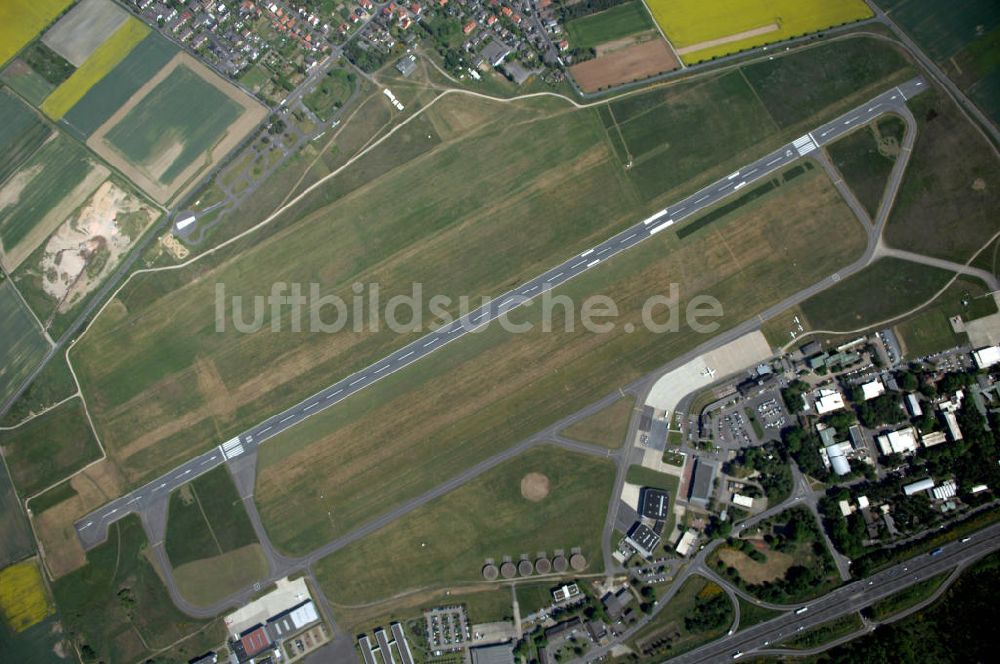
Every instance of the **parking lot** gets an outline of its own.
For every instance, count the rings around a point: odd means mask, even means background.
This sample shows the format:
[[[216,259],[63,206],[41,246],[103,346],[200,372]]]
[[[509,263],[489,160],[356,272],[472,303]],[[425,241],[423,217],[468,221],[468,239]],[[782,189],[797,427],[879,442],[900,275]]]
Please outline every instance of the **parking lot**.
[[[736,449],[779,439],[781,429],[789,425],[793,419],[788,414],[777,390],[770,390],[747,399],[736,396],[726,402],[720,407],[707,414],[709,431],[716,445],[723,448]]]
[[[463,607],[445,607],[430,610],[425,612],[425,616],[428,641],[432,650],[441,651],[458,650],[471,639],[471,635]]]

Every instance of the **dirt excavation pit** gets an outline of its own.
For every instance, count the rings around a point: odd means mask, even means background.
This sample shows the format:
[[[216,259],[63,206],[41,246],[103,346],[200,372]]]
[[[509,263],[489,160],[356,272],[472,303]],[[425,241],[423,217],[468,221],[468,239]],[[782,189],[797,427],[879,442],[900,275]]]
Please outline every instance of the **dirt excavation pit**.
[[[533,502],[539,502],[548,496],[550,485],[549,478],[543,474],[534,472],[526,475],[522,478],[520,486],[522,496],[526,499]]]

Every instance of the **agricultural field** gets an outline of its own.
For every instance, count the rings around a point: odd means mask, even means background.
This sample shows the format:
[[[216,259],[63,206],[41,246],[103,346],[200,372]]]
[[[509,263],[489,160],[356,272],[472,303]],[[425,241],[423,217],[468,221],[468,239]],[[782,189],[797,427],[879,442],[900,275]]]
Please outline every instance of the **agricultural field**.
[[[261,450],[255,498],[273,543],[287,551],[301,553],[351,529],[573,412],[700,343],[702,337],[683,328],[667,336],[654,333],[640,324],[640,309],[649,295],[649,284],[678,282],[682,305],[697,294],[709,293],[719,300],[725,312],[720,331],[856,258],[864,247],[863,231],[822,174],[812,171],[682,241],[673,236],[659,236],[560,287],[556,293],[580,302],[598,292],[613,298],[619,311],[612,331],[598,335],[579,328],[564,333],[564,314],[554,311],[551,333],[540,328],[540,311],[533,306],[513,319],[536,324],[527,334],[510,334],[495,325],[456,341],[436,353],[434,363],[420,363],[394,373],[367,389],[363,399],[350,399],[273,438]],[[731,247],[741,247],[740,259],[733,261]],[[775,276],[793,268],[798,275]],[[792,268],[787,256],[801,257]],[[633,323],[634,333],[626,332],[625,322]]]
[[[84,96],[62,117],[68,127],[85,138],[90,136],[176,55],[178,51],[174,45],[155,31],[151,31],[130,53],[105,76],[88,90]]]
[[[569,21],[565,26],[572,48],[589,49],[605,43],[622,39],[641,32],[654,30],[653,23],[641,0],[631,0],[606,10]]]
[[[0,65],[4,64],[34,38],[67,7],[71,4],[72,0],[4,0],[0,5]]]
[[[880,259],[842,281],[802,303],[800,307],[813,329],[845,332],[863,328],[904,313],[922,304],[947,283],[954,273],[924,265],[890,257]]]
[[[303,103],[319,117],[324,120],[328,119],[349,99],[355,88],[355,74],[345,69],[335,68],[327,72],[323,79],[316,85],[315,89],[303,98]]]
[[[5,68],[0,73],[0,80],[32,104],[38,106],[51,93],[55,86],[47,81],[20,58],[16,58]]]
[[[10,283],[6,280],[0,280],[0,339],[4,340],[0,348],[0,402],[5,401],[20,385],[47,352],[49,347],[38,326]]]
[[[108,178],[72,214],[65,219],[39,248],[14,272],[14,280],[34,312],[41,317],[47,329],[58,335],[73,311],[112,273],[134,244],[160,216],[160,211],[116,178]]]
[[[59,134],[44,145],[0,187],[0,259],[8,272],[14,272],[73,211],[86,201],[109,175],[108,168],[93,162],[84,149],[66,136]]]
[[[74,394],[77,389],[63,356],[57,355],[51,359],[18,399],[12,405],[0,421],[0,427],[11,427],[18,424],[32,414],[40,411]]]
[[[958,6],[927,0],[879,0],[877,4],[885,10],[889,18],[902,28],[995,123],[1000,122],[1000,6],[992,0],[965,0]]]
[[[1000,219],[995,213],[1000,207],[1000,161],[982,135],[972,127],[959,110],[943,93],[930,89],[909,103],[918,124],[915,146],[884,234],[885,241],[891,246],[962,263],[970,259],[1000,228]],[[988,262],[992,257],[987,250],[981,257]]]
[[[7,567],[0,569],[0,616],[8,626],[16,632],[20,632],[40,622],[54,610],[36,560],[32,558]]]
[[[123,171],[157,202],[165,202],[184,189],[195,176],[238,144],[265,116],[266,110],[249,96],[221,79],[205,66],[186,54],[179,54],[148,81],[89,138],[88,145],[109,162]]]
[[[136,18],[129,17],[111,36],[97,47],[65,82],[58,86],[45,100],[40,107],[43,112],[54,120],[59,120],[96,84],[114,69],[150,32],[150,28]]]
[[[961,345],[968,342],[968,335],[954,332],[948,319],[954,316],[961,316],[965,322],[998,312],[994,298],[986,296],[987,290],[979,280],[964,277],[959,279],[927,308],[895,326],[896,335],[902,340],[906,356],[912,358],[921,357]]]
[[[585,92],[594,92],[622,84],[640,80],[659,74],[674,70],[679,66],[676,58],[666,43],[655,34],[651,39],[639,40],[634,44],[630,38],[626,44],[601,45],[597,48],[598,54],[596,58],[572,65],[569,70],[573,77]]]
[[[115,33],[128,18],[128,13],[110,0],[82,0],[63,16],[50,28],[46,31],[41,40],[47,46],[76,67],[82,66],[95,50]]]
[[[0,442],[15,485],[22,498],[32,495],[58,482],[100,456],[100,449],[87,422],[82,402],[75,398],[11,430],[0,432]]]
[[[846,182],[868,213],[870,218],[874,219],[891,172],[898,156],[905,130],[905,124],[901,118],[891,116],[882,118],[851,133],[825,148]]]
[[[560,432],[564,436],[582,442],[614,449],[620,448],[624,443],[630,420],[635,410],[635,399],[631,396],[625,396],[598,412],[573,424]]]
[[[265,577],[268,571],[267,563],[235,486],[225,466],[220,466],[171,493],[165,545],[179,588],[188,600],[201,605],[210,604]]]
[[[34,552],[34,540],[25,514],[6,468],[0,468],[0,530],[3,534],[0,544],[0,567],[5,567],[17,561],[22,560]]]
[[[646,0],[654,18],[687,65],[803,35],[871,17],[873,13],[862,0],[842,0],[838,2],[827,2],[823,0],[769,0],[765,2],[750,0],[738,0],[722,3],[705,3],[698,0]]]
[[[3,123],[0,127],[0,150],[4,155],[4,160],[0,167],[0,183],[12,173],[43,144],[50,134],[50,130],[34,111],[4,89],[0,89],[0,115],[3,119]]]
[[[169,661],[188,661],[224,640],[224,628],[221,620],[201,621],[187,617],[175,608],[150,558],[151,553],[138,517],[130,516],[112,525],[107,542],[88,552],[86,566],[54,581],[52,589],[67,632],[74,639],[76,648],[87,648],[98,659],[109,664],[130,664],[154,656]]]
[[[337,609],[383,600],[400,593],[482,581],[482,568],[489,557],[499,562],[506,555],[517,561],[523,553],[533,557],[543,550],[551,557],[558,548],[568,553],[577,546],[591,562],[591,567],[600,566],[603,521],[614,478],[614,465],[601,457],[590,457],[546,446],[533,448],[366,537],[323,559],[315,568],[322,588]],[[539,530],[538,523],[547,523],[548,527]]]

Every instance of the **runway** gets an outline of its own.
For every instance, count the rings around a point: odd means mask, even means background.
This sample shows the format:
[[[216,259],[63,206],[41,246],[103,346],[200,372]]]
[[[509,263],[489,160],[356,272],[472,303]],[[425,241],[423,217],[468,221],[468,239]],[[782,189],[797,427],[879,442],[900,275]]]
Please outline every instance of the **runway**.
[[[497,297],[463,317],[441,327],[361,370],[310,396],[289,409],[270,417],[236,437],[188,461],[146,485],[101,507],[76,522],[76,530],[85,551],[105,540],[109,524],[153,501],[166,497],[176,488],[226,461],[253,451],[265,441],[315,414],[333,406],[387,376],[407,367],[464,335],[490,322],[659,233],[707,209],[753,183],[763,180],[824,145],[886,113],[905,107],[905,102],[928,87],[923,78],[916,77],[883,93],[861,105],[637,223],[599,244],[576,255],[512,290]]]

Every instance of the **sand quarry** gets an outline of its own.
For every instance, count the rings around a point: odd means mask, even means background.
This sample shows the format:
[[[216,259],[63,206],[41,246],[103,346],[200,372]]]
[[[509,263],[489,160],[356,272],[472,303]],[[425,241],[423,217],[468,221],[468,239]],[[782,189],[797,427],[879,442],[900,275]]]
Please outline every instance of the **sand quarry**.
[[[43,291],[59,303],[57,311],[62,312],[71,308],[103,280],[133,243],[157,216],[155,209],[108,179],[96,191],[87,203],[74,215],[65,221],[49,239],[37,269],[41,273]],[[133,220],[126,228],[122,227],[123,215],[129,215]]]

